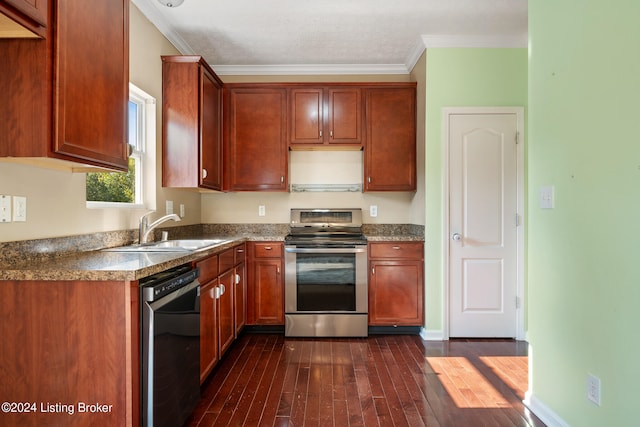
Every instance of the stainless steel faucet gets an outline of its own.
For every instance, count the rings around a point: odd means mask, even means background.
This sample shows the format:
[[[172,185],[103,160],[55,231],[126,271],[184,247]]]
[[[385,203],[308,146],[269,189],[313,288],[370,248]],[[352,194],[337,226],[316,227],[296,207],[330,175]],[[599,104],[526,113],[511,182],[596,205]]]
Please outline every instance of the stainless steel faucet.
[[[177,214],[172,214],[166,215],[158,219],[150,224],[148,222],[148,217],[155,212],[151,212],[144,215],[140,218],[139,225],[139,243],[142,244],[148,243],[149,234],[158,226],[163,223],[169,220],[180,221],[182,220]]]

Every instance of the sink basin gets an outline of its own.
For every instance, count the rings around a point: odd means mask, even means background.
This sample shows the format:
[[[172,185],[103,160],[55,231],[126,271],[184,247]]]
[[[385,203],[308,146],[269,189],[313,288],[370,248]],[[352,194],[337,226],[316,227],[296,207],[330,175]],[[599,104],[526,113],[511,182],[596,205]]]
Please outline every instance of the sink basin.
[[[193,252],[206,250],[216,246],[220,245],[229,241],[224,239],[179,239],[175,240],[171,240],[147,243],[142,245],[138,244],[103,249],[103,251],[110,252]]]

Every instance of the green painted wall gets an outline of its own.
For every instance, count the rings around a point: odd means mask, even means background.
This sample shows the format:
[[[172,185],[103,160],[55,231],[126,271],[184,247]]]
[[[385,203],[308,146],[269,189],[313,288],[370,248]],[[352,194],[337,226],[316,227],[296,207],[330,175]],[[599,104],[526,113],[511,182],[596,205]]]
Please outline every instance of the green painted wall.
[[[633,0],[599,1],[566,0],[558,2],[529,2],[530,61],[529,66],[529,143],[528,147],[529,221],[528,235],[529,341],[532,347],[532,391],[534,396],[570,426],[621,426],[638,425],[637,407],[640,396],[640,333],[640,281],[636,270],[640,262],[640,141],[638,127],[640,112],[640,2]],[[586,377],[590,372],[602,380],[602,403],[599,407],[586,400]],[[555,185],[555,210],[543,210],[538,207],[537,192],[542,185]]]
[[[527,106],[527,49],[428,48],[426,63],[426,187],[425,262],[426,312],[425,327],[428,332],[436,333],[444,328],[443,261],[442,245],[443,237],[442,148],[442,108],[460,106]]]

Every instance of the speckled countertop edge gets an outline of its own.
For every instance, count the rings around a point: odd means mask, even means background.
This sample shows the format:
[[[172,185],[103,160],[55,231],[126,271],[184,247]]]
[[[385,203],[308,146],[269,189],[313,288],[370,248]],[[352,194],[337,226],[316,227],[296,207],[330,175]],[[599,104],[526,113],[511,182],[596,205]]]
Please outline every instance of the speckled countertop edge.
[[[227,241],[206,251],[183,253],[134,253],[104,252],[99,249],[132,244],[137,230],[130,230],[54,239],[46,239],[18,242],[0,243],[0,250],[4,255],[0,259],[0,280],[37,280],[132,281],[221,252],[245,241],[283,241],[289,230],[288,224],[204,224],[156,230],[157,236],[164,230],[169,230],[171,238],[222,238]],[[382,225],[365,224],[362,229],[369,241],[424,241],[424,227],[404,224]]]

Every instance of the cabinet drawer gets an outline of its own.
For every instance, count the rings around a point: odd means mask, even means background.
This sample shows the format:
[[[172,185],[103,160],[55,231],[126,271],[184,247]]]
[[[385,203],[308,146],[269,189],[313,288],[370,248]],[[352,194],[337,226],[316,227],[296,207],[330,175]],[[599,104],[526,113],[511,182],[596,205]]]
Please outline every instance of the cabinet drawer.
[[[245,244],[241,244],[243,245],[239,245],[234,248],[235,256],[235,265],[245,262],[246,256],[246,249]]]
[[[198,280],[201,284],[205,284],[214,279],[218,276],[218,255],[213,255],[197,262],[196,264],[200,269],[200,275]]]
[[[219,259],[218,270],[220,274],[221,274],[234,267],[234,248],[229,248],[231,249],[226,250],[218,255]]]
[[[263,243],[254,243],[254,256],[257,258],[278,258],[282,256],[282,244],[278,242],[267,242]]]
[[[423,242],[381,242],[379,243],[369,243],[369,258],[390,258],[413,259],[423,259]]]

